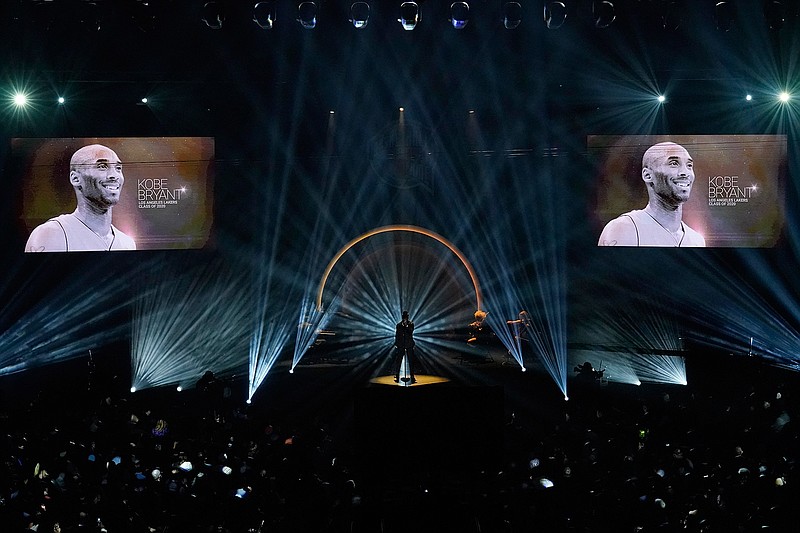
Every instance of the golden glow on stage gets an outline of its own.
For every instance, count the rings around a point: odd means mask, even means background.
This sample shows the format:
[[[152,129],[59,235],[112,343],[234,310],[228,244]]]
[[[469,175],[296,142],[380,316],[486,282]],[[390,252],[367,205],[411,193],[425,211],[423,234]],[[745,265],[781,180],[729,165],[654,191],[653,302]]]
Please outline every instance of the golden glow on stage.
[[[402,387],[415,387],[440,383],[445,383],[449,381],[449,379],[443,377],[430,375],[422,375],[418,374],[415,376],[416,380],[415,384],[399,382],[399,383],[394,382],[394,375],[381,376],[371,379],[370,383],[374,384],[395,386]]]

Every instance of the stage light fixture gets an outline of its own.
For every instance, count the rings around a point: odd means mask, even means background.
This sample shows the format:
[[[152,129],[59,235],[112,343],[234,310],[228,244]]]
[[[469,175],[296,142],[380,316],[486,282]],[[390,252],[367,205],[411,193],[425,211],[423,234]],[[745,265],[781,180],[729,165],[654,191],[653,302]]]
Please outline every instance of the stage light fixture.
[[[720,1],[715,4],[714,16],[717,30],[724,32],[731,31],[735,17],[734,6],[733,2],[729,1]]]
[[[592,12],[595,28],[607,28],[615,21],[616,17],[615,6],[611,1],[605,0],[600,1],[594,0],[592,6]]]
[[[663,94],[657,96],[657,101],[660,103],[664,103],[666,100],[665,94],[664,96]]]
[[[503,14],[503,24],[506,29],[515,29],[521,24],[522,18],[522,5],[518,2],[510,1],[504,3],[502,8]]]
[[[403,2],[400,7],[400,17],[398,20],[406,31],[414,30],[416,26],[421,20],[421,9],[417,2],[411,1]]]
[[[58,103],[60,104],[64,104],[65,102],[65,98],[63,96],[59,96],[57,100]]]
[[[211,29],[218,30],[222,28],[225,18],[222,3],[217,1],[209,1],[204,4],[202,10],[202,21]]]
[[[252,398],[258,388],[264,381],[278,359],[282,351],[289,343],[294,330],[292,321],[285,309],[283,315],[287,316],[287,320],[279,322],[273,320],[267,321],[261,318],[256,321],[250,335],[248,394],[248,398]],[[261,289],[256,301],[256,312],[258,317],[265,317],[273,307],[275,301],[290,301],[288,294],[276,294],[271,292],[277,288],[272,286],[269,281],[273,273],[272,268],[266,268],[259,273],[259,280],[258,284]]]
[[[362,29],[366,27],[369,20],[371,9],[369,3],[362,1],[351,3],[350,12],[350,21],[356,29]]]
[[[311,1],[303,1],[298,6],[298,14],[297,19],[303,28],[308,29],[315,29],[317,22],[317,16],[318,8],[316,3]]]
[[[272,29],[276,20],[276,0],[272,0],[270,1],[258,2],[254,5],[253,12],[253,21],[262,29]]]
[[[779,101],[783,103],[787,103],[790,99],[790,95],[787,91],[782,91],[778,96]]]
[[[13,96],[13,103],[18,107],[22,107],[26,106],[28,101],[27,97],[24,93],[18,92],[16,92]]]
[[[786,19],[786,7],[784,1],[772,0],[764,0],[763,5],[763,10],[765,18],[769,28],[776,31],[782,28]]]
[[[548,29],[558,29],[565,23],[568,13],[567,7],[565,3],[561,1],[551,1],[544,4],[544,20]]]
[[[752,101],[753,98],[751,94],[747,94],[745,98],[747,102],[748,101]]]
[[[455,29],[463,29],[467,25],[469,18],[469,6],[467,2],[461,1],[453,2],[450,7],[451,14],[450,21]]]

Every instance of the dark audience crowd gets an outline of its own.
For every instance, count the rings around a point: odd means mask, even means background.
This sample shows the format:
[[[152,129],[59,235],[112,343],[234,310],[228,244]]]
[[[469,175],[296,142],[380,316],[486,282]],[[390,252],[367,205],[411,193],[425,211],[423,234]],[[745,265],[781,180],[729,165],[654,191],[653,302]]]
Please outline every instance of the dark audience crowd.
[[[798,501],[798,400],[794,382],[771,378],[734,390],[722,386],[704,391],[682,386],[623,386],[573,382],[569,401],[558,400],[534,409],[506,397],[502,456],[493,464],[464,464],[462,470],[418,471],[400,477],[364,472],[345,422],[297,415],[278,409],[255,409],[206,384],[180,394],[105,394],[74,405],[65,399],[58,406],[40,399],[15,405],[6,396],[3,407],[2,466],[0,473],[0,530],[51,532],[370,532],[415,531],[516,532],[537,531],[618,532],[718,532],[793,531],[793,507]],[[386,457],[387,473],[393,458]]]

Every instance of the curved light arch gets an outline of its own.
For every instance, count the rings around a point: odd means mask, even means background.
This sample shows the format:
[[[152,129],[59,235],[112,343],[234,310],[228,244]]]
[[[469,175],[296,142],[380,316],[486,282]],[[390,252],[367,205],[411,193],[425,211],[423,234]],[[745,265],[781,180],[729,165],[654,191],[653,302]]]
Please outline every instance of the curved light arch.
[[[475,291],[476,303],[476,310],[481,311],[481,293],[477,276],[472,266],[467,259],[459,249],[449,241],[442,236],[432,231],[412,225],[390,225],[373,229],[359,236],[348,242],[345,246],[341,248],[328,264],[320,281],[316,302],[316,307],[318,311],[322,311],[322,300],[325,286],[328,278],[331,272],[338,261],[346,252],[356,244],[377,234],[402,231],[420,234],[431,238],[439,242],[445,246],[458,257],[466,269],[471,279]]]

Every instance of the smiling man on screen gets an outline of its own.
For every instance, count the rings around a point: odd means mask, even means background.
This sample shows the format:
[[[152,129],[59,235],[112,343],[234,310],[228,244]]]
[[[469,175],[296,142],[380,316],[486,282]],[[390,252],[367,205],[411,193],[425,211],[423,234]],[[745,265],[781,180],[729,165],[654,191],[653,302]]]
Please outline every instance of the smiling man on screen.
[[[121,162],[114,151],[104,145],[92,144],[81,148],[74,153],[70,161],[69,180],[75,191],[77,202],[76,210],[70,214],[65,214],[52,218],[35,228],[31,233],[25,247],[25,252],[37,252],[135,250],[136,246],[135,241],[112,224],[112,209],[119,201],[124,181]]]
[[[684,147],[672,142],[664,142],[653,145],[645,152],[642,162],[642,177],[647,189],[649,201],[645,209],[629,211],[610,221],[603,230],[598,242],[598,246],[641,246],[664,247],[705,247],[705,238],[682,221],[683,204],[689,199],[695,177],[692,157]]]

